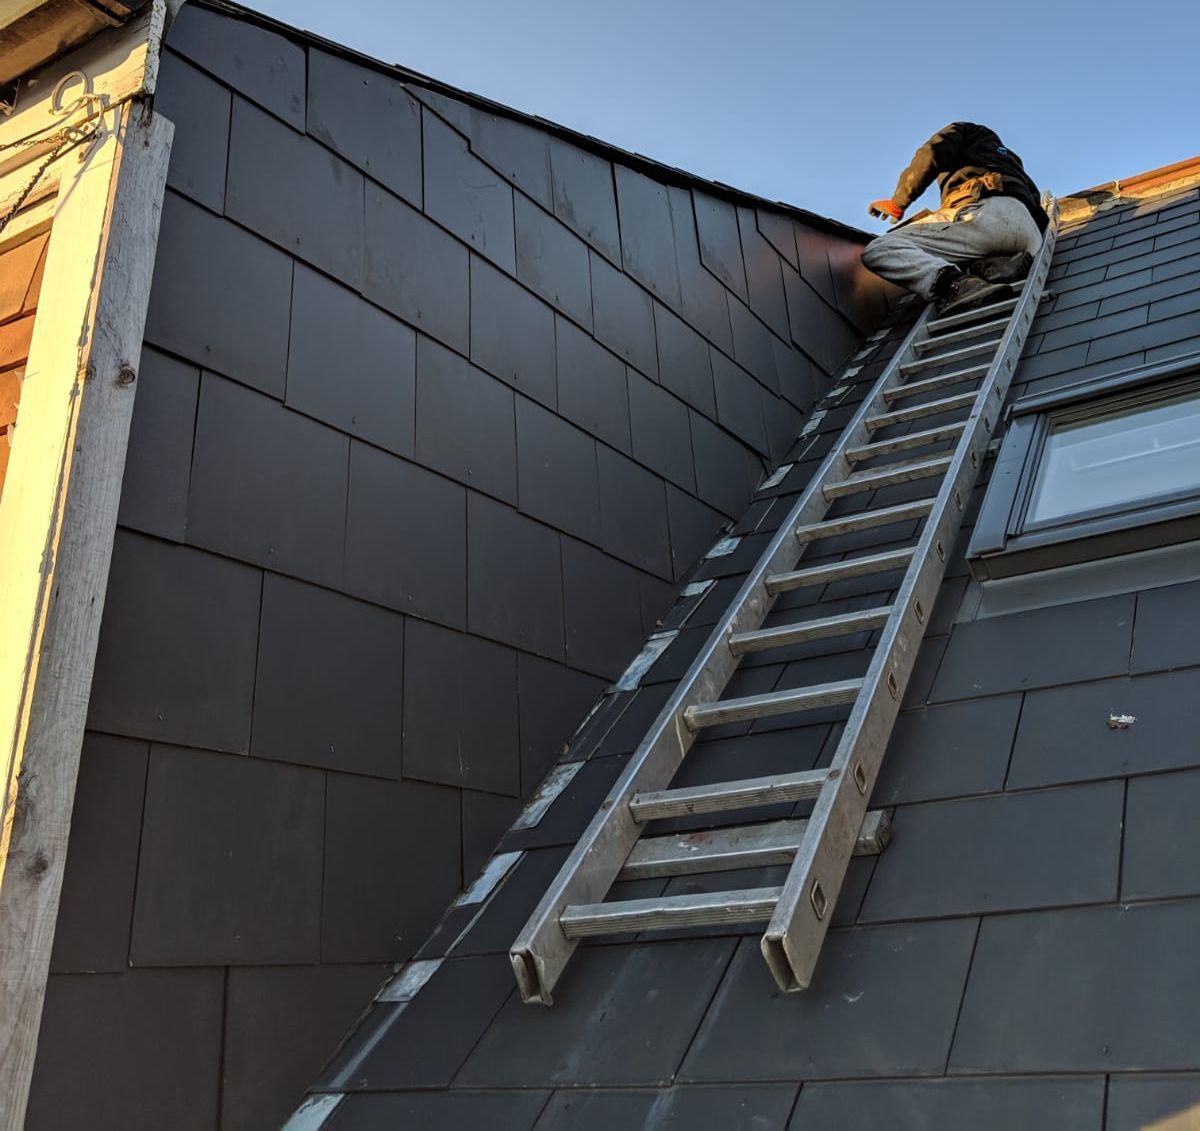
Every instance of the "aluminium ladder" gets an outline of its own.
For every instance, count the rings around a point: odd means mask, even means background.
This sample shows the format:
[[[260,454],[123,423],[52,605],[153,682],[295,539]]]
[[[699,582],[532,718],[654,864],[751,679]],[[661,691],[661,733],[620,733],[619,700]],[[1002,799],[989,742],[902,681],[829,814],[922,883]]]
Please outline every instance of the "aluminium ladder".
[[[782,991],[808,987],[851,855],[881,851],[890,832],[886,813],[866,809],[961,521],[1042,294],[1056,239],[1057,207],[1049,202],[1050,226],[1026,280],[1012,285],[1015,296],[974,311],[938,318],[926,307],[719,620],[509,951],[523,1000],[551,1004],[553,989],[579,939],[619,933],[766,921],[760,949]],[[852,703],[830,767],[697,787],[667,788],[699,732],[714,725]],[[880,629],[868,672],[861,678],[725,700],[721,694],[744,654],[806,641]],[[906,570],[896,596],[888,606],[764,629],[762,623],[781,592],[899,569]],[[727,870],[776,863],[792,865],[783,886],[603,902],[614,880]],[[805,799],[816,801],[810,817],[721,829],[682,845],[678,836],[638,837],[649,820]],[[913,546],[797,569],[807,546],[826,538],[910,519],[924,520]],[[930,497],[828,519],[830,503],[845,496],[920,479],[930,480]],[[874,440],[871,434],[937,416],[936,426]],[[952,442],[952,450],[913,457],[910,451]]]

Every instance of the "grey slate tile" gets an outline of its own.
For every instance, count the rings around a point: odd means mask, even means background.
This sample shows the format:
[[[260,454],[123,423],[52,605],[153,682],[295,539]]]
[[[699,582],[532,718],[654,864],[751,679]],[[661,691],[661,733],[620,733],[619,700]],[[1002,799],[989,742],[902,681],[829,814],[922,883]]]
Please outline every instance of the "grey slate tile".
[[[400,761],[405,618],[400,615],[336,593],[268,573],[264,580],[262,617],[250,752],[257,757],[388,777],[399,777]]]
[[[564,659],[564,631],[559,533],[491,500],[471,492],[468,497],[468,631],[553,659]]]
[[[423,1131],[459,1131],[467,1127],[491,1127],[508,1131],[530,1131],[549,1095],[543,1091],[516,1092],[504,1091],[443,1091],[373,1094],[347,1097],[324,1125],[327,1131],[381,1131],[403,1127],[419,1128]]]
[[[752,374],[758,382],[774,393],[778,393],[780,388],[774,345],[777,339],[748,307],[731,298],[729,302],[730,316],[734,345],[734,356],[740,365]],[[771,251],[772,258],[778,268],[778,260]],[[781,278],[780,293],[782,301],[782,282]]]
[[[162,54],[155,94],[155,110],[175,125],[167,184],[218,213],[224,205],[231,95],[229,90],[189,64],[178,55],[168,51]]]
[[[660,386],[631,369],[627,371],[632,452],[634,458],[673,483],[691,492],[695,493],[695,471],[688,409],[686,405]]]
[[[365,188],[365,250],[362,291],[364,296],[465,355],[469,349],[469,250],[415,209],[373,183]]]
[[[416,334],[408,327],[351,292],[302,265],[297,265],[293,283],[292,314],[285,403],[290,407],[397,454],[412,457],[414,440]]]
[[[1133,595],[1122,595],[958,624],[950,637],[946,654],[933,687],[933,700],[950,700],[1123,674],[1127,669],[1133,622]]]
[[[616,679],[639,651],[643,639],[638,571],[585,544],[566,537],[562,541],[562,559],[567,663],[573,668],[598,674],[608,679]]]
[[[618,1091],[561,1090],[555,1093],[536,1125],[536,1131],[608,1131],[617,1127],[630,1131],[698,1131],[705,1128],[724,1131],[766,1131],[770,1128],[782,1128],[795,1100],[796,1088],[788,1084],[753,1088],[676,1088],[659,1091],[622,1092]]]
[[[593,542],[599,541],[600,530],[596,441],[557,415],[522,397],[516,397],[516,430],[519,508],[525,513],[561,530]]]
[[[88,725],[95,730],[240,752],[248,749],[256,659],[261,587],[261,571],[188,548],[174,546],[117,530],[89,704]]]
[[[687,574],[718,537],[726,521],[722,515],[687,493],[681,491],[672,485],[667,485],[667,503],[671,540],[673,571],[674,578],[679,579]]]
[[[662,301],[676,309],[680,308],[680,292],[669,197],[667,187],[618,163],[615,167],[615,180],[621,236],[621,260],[625,271],[640,282]]]
[[[1046,331],[1039,350],[1047,352],[1083,341],[1090,341],[1116,335],[1144,325],[1147,320],[1148,306],[1136,306],[1099,317],[1093,316],[1086,321],[1052,330],[1044,327],[1038,329]],[[1117,348],[1117,355],[1133,351],[1123,348]],[[1072,308],[1077,310],[1086,308]]]
[[[873,792],[873,804],[882,805],[992,792],[1002,789],[1014,740],[1022,699],[1013,695],[902,712],[897,719]]]
[[[362,174],[314,141],[297,133],[243,99],[233,100],[225,207],[226,214],[279,246],[355,288],[362,283],[363,260],[364,184]],[[281,181],[289,186],[286,193],[278,191]]]
[[[693,198],[701,261],[721,283],[744,301],[748,298],[745,269],[735,207],[732,203],[694,190],[691,194]]]
[[[622,361],[577,327],[561,317],[556,317],[556,347],[558,382],[558,407],[560,414],[606,443],[626,452],[631,450],[629,411],[626,368]]]
[[[739,206],[738,219],[748,286],[749,308],[780,337],[786,340],[789,336],[789,326],[779,253],[760,231],[754,210]],[[794,259],[794,241],[793,254],[784,258]],[[735,345],[737,338],[737,328],[735,324]]]
[[[283,37],[249,22],[201,8],[184,9],[171,24],[167,45],[298,130],[304,130],[305,116],[306,53],[303,48]]]
[[[941,1074],[950,1044],[976,932],[976,922],[970,919],[834,931],[827,936],[814,982],[802,995],[780,994],[753,937],[742,941],[678,1077],[681,1081],[804,1080],[827,1078]],[[880,1042],[879,1033],[903,1031],[904,1040]]]
[[[799,269],[793,223],[791,216],[765,208],[759,208],[756,213],[756,221],[759,232],[784,259],[795,269]]]
[[[187,535],[190,543],[325,584],[336,584],[342,575],[349,438],[270,399],[206,372],[201,380],[191,478]]]
[[[223,1129],[230,1131],[254,1131],[281,1125],[293,1111],[300,1096],[353,1025],[365,1005],[388,976],[387,966],[356,965],[350,966],[325,965],[317,967],[276,967],[230,969],[221,1091]]]
[[[853,1127],[886,1126],[895,1131],[924,1131],[928,1128],[967,1128],[978,1131],[1102,1131],[1105,1094],[1103,1077],[1013,1077],[988,1080],[879,1081],[848,1083],[817,1083],[804,1086],[789,1128],[795,1131],[839,1131]]]
[[[553,409],[557,403],[555,337],[555,316],[551,308],[478,256],[471,256],[471,358],[473,362],[525,394]]]
[[[698,493],[702,500],[732,518],[740,517],[750,500],[756,486],[763,476],[763,463],[754,452],[706,418],[694,411],[690,414]]]
[[[510,831],[501,843],[500,850],[504,852],[562,845],[574,845],[624,768],[627,759],[623,757],[599,757],[587,761],[553,802],[538,824],[531,828]]]
[[[619,1085],[660,1084],[671,1082],[732,952],[733,940],[719,939],[671,943],[594,947],[578,951],[557,989],[554,1009],[530,1009],[515,994],[499,1013],[455,1080],[459,1086]]]
[[[423,464],[483,492],[515,504],[517,496],[517,473],[514,394],[508,387],[431,340],[419,336],[417,346],[416,459]]]
[[[657,351],[653,315],[653,303],[649,295],[628,277],[594,252],[590,256],[590,269],[595,337],[639,370],[655,379],[658,375]]]
[[[711,419],[717,414],[712,377],[709,349],[703,338],[688,324],[660,305],[655,308],[655,321],[660,383],[698,411]]]
[[[521,812],[522,806],[520,799],[466,789],[460,791],[462,819],[462,883],[465,888],[477,878],[501,839]]]
[[[1180,704],[1194,702],[1200,694],[1200,670],[1108,680],[1027,693],[1013,751],[1008,788],[1023,788],[1059,782],[1122,776],[1200,765],[1200,753],[1189,730],[1181,725]],[[1110,729],[1106,722],[1113,713],[1135,715],[1138,721],[1127,729]]]
[[[396,78],[312,47],[308,53],[307,132],[404,199],[419,207],[422,201],[421,108]]]
[[[691,191],[682,187],[672,186],[669,191],[681,288],[682,310],[685,319],[711,342],[728,353],[732,352],[732,335],[729,320],[726,289],[702,262]]]
[[[784,277],[792,340],[828,374],[832,375],[853,352],[857,344],[857,336],[802,277],[784,268]]]
[[[88,1127],[103,1131],[122,1131],[133,1128],[171,1127],[175,1131],[210,1131],[217,1123],[225,973],[218,969],[140,970],[105,975],[52,975],[48,982],[26,1126],[29,1131],[57,1131],[65,1127]]]
[[[643,573],[639,577],[639,583],[642,614],[643,635],[648,636],[652,633],[666,626],[666,621],[676,601],[677,589],[673,582],[662,580]],[[694,608],[698,602],[691,598],[687,607]]]
[[[1087,360],[1091,363],[1135,352],[1186,342],[1200,337],[1200,309],[1194,309],[1185,314],[1164,319],[1093,341],[1089,348]],[[1185,348],[1177,352],[1192,352]]]
[[[478,108],[472,108],[469,117],[469,132],[472,150],[510,181],[525,191],[548,210],[553,208],[553,197],[549,150],[549,137],[543,130],[500,114],[490,114]]]
[[[349,774],[329,774],[327,784],[321,915],[321,962],[393,962],[408,959],[428,935],[460,887],[460,802],[457,790],[409,781],[387,782]]]
[[[768,395],[750,375],[718,351],[712,350],[712,367],[717,405],[717,418],[721,426],[760,453],[766,453],[768,449],[766,428],[763,411]]]
[[[515,274],[515,244],[512,188],[490,168],[471,154],[466,140],[430,112],[424,111],[422,117],[424,196],[426,214],[466,242],[475,250],[511,274]]]
[[[564,748],[604,689],[604,681],[525,653],[518,655],[519,715],[521,746],[521,796],[529,797],[550,766],[564,752]]]
[[[830,237],[826,234],[798,221],[793,221],[793,228],[798,257],[797,269],[804,280],[832,307],[836,307],[836,296],[829,257]]]
[[[553,202],[555,215],[615,263],[620,261],[620,243],[612,165],[607,161],[553,136],[549,139],[550,161],[553,183]]]
[[[517,704],[517,657],[511,648],[422,622],[408,621],[404,692],[403,776],[516,796],[521,786]]]
[[[590,330],[592,323],[592,304],[588,248],[566,226],[518,192],[515,197],[516,276],[519,280],[576,322]]]
[[[383,1035],[357,1065],[361,1050],[352,1042],[343,1051],[333,1069],[345,1090],[392,1091],[409,1088],[446,1088],[506,1000],[516,989],[507,956],[490,955],[446,960],[408,1006],[396,1006],[390,1017],[385,1017]]]
[[[69,842],[57,916],[50,967],[52,972],[122,972],[127,968],[149,749],[148,742],[92,733],[84,736],[72,811]]]
[[[1200,845],[1200,824],[1196,819],[1197,804],[1200,800],[1200,771],[1187,771],[1129,780],[1125,820],[1124,852],[1121,876],[1121,898],[1128,900],[1200,894],[1200,878],[1194,865]]]
[[[345,591],[394,609],[426,617],[457,628],[466,627],[466,491],[462,487],[420,467],[361,443],[351,443],[347,507]]]
[[[601,544],[604,549],[621,559],[666,579],[673,577],[665,487],[663,481],[618,453],[600,445],[598,452],[601,522]]]
[[[146,341],[275,396],[283,396],[287,358],[292,271],[291,259],[264,241],[169,191],[165,196],[146,329]]]
[[[128,527],[175,541],[185,540],[189,478],[200,376],[198,369],[147,347],[143,350],[125,465],[118,522]]]
[[[1179,939],[1193,938],[1200,927],[1200,901],[1068,909],[984,919],[949,1063],[951,1073],[1097,1071],[1133,1066],[1166,1070],[1191,1067],[1200,1033],[1200,1015],[1195,1008],[1200,982],[1192,948],[1179,946]]]
[[[507,954],[512,943],[566,859],[569,849],[565,846],[534,850],[524,853],[504,878],[498,890],[480,911],[478,917],[452,952],[457,957],[488,954]]]
[[[129,961],[136,966],[181,966],[304,963],[317,961],[321,910],[321,849],[324,822],[325,780],[317,771],[236,756],[154,744],[151,748]]]
[[[1109,1080],[1105,1127],[1107,1131],[1189,1131],[1189,1124],[1195,1121],[1196,1108],[1200,1105],[1200,1074],[1180,1074],[1174,1075],[1141,1073],[1137,1074],[1113,1074]]]
[[[1112,900],[1116,895],[1120,860],[1124,790],[1120,782],[1101,783],[1021,794],[900,806],[894,817],[895,838],[878,862],[860,917],[861,922],[982,913]]]
[[[1200,610],[1200,581],[1150,590],[1138,594],[1131,665],[1133,673],[1182,667],[1200,663],[1200,642],[1194,629]]]

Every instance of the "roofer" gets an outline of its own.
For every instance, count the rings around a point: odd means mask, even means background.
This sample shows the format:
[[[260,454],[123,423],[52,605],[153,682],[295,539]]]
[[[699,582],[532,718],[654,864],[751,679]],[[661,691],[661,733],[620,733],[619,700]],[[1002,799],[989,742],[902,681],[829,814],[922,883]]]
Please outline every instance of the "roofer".
[[[864,250],[863,263],[877,275],[936,302],[942,314],[971,309],[1012,293],[1005,284],[1025,277],[1049,220],[1040,203],[1038,189],[1017,157],[989,127],[967,122],[954,122],[934,134],[917,152],[900,176],[892,198],[873,201],[868,208],[869,215],[895,223],[936,178],[942,195],[937,211],[925,210],[869,243]]]

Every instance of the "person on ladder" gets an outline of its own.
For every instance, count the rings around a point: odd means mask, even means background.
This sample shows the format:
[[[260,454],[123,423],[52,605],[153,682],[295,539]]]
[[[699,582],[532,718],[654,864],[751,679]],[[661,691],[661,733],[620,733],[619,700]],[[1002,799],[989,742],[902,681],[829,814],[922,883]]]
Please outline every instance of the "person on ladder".
[[[889,220],[896,227],[871,241],[864,249],[862,263],[879,276],[935,302],[942,316],[967,310],[1007,297],[1012,292],[1006,284],[1026,276],[1048,223],[1037,187],[1025,171],[1021,160],[990,128],[972,123],[954,121],[923,144],[900,176],[892,198],[873,201],[867,211],[872,217]],[[924,210],[901,224],[906,210],[936,178],[941,192],[940,207],[935,211]]]

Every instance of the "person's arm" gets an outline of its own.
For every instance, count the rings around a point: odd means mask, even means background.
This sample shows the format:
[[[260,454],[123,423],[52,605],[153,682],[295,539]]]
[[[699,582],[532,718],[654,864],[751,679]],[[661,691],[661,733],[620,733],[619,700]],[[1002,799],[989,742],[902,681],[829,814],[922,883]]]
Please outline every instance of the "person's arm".
[[[917,150],[908,166],[900,175],[891,202],[903,213],[929,186],[940,172],[952,170],[958,164],[957,157],[961,149],[962,131],[959,123],[952,123],[934,134]]]

